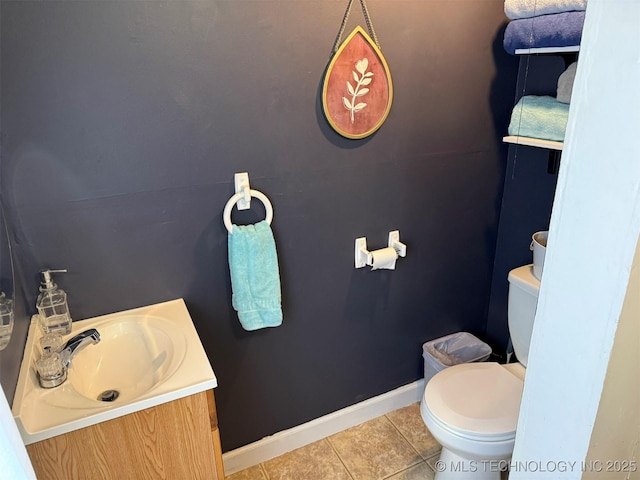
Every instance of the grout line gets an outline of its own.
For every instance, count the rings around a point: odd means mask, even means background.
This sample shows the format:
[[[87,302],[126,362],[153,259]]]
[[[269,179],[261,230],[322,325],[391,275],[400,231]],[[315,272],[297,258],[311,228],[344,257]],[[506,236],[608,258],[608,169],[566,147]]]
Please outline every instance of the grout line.
[[[417,456],[421,461],[425,460],[422,456],[420,452],[418,450],[412,443],[402,432],[394,422],[385,414],[386,415],[384,415],[394,428],[399,434],[406,443],[415,451]],[[419,461],[415,464],[420,463]]]
[[[266,480],[270,480],[270,476],[269,476],[267,471],[262,462],[261,464],[260,462],[259,466],[262,472],[264,477]]]
[[[324,439],[325,440],[326,440],[329,445],[331,449],[336,455],[340,462],[342,464],[350,479],[355,480],[355,478],[344,461],[339,453],[332,443],[329,437],[329,436]]]
[[[388,415],[389,414],[385,414],[385,415],[400,434],[412,447],[418,454],[418,455],[422,460],[426,462],[428,460],[440,455],[440,451],[429,456],[425,458],[425,457],[421,451],[410,441],[410,439],[405,436],[399,428]],[[439,448],[442,448],[441,444]],[[433,470],[432,467],[431,470]]]
[[[427,460],[425,459],[424,459],[422,455],[418,450],[412,443],[402,432],[398,427],[386,413],[385,415],[384,415],[391,424],[400,435],[409,445],[416,453],[419,458],[423,461]]]
[[[399,474],[407,471],[418,466],[422,463],[426,464],[426,461],[422,460],[422,461],[408,467],[395,473],[391,474],[387,476],[380,480],[387,480]],[[427,468],[431,471],[434,471],[428,466],[427,464]]]
[[[429,468],[431,470],[435,473],[433,474],[437,473],[434,468],[433,468],[429,462],[429,460],[431,460],[437,457],[438,457],[438,460],[440,456],[440,452],[439,452],[426,459],[425,462]]]
[[[385,413],[385,415],[380,416],[385,418],[398,433],[400,436],[406,443],[416,454],[416,462],[410,465],[405,468],[391,474],[383,478],[385,479],[398,474],[402,472],[419,464],[425,460],[420,453],[412,444],[402,433],[399,429],[389,417]]]

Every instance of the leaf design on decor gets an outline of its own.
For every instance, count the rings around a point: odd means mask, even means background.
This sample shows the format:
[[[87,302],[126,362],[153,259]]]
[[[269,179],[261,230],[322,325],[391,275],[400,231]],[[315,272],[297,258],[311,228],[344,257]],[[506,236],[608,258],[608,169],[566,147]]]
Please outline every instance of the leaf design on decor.
[[[371,85],[373,73],[371,72],[367,72],[369,62],[367,58],[363,58],[355,63],[355,71],[352,71],[353,79],[356,83],[355,88],[350,81],[346,81],[347,92],[351,97],[350,101],[347,97],[342,97],[344,107],[351,112],[350,113],[351,123],[354,123],[355,118],[354,114],[364,109],[368,104],[363,102],[356,103],[356,98],[366,95],[371,90],[368,88],[360,88]]]

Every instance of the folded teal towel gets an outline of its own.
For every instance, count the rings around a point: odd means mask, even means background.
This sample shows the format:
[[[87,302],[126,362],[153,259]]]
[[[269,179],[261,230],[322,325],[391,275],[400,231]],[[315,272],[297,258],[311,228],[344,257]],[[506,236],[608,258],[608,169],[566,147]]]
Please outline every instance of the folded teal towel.
[[[249,331],[267,327],[279,326],[282,322],[280,277],[275,242],[271,228],[265,220],[254,225],[238,226],[233,224],[232,233],[228,233],[228,246],[229,264],[232,287],[232,304],[244,329]]]
[[[554,97],[548,96],[523,96],[513,109],[510,124],[508,129],[509,135],[528,137],[554,141],[563,141],[564,139],[569,109],[569,105],[557,101]]]

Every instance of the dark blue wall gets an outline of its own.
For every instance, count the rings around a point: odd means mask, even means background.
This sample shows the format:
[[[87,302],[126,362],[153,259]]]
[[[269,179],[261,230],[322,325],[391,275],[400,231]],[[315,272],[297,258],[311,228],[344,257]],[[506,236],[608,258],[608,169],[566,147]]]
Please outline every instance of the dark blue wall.
[[[557,179],[557,166],[560,159],[550,159],[550,150],[518,145],[510,145],[507,160],[507,168],[501,208],[490,299],[485,338],[497,352],[504,352],[509,338],[507,313],[508,289],[507,277],[510,270],[519,266],[532,263],[532,254],[529,248],[534,232],[548,230]],[[533,55],[521,57],[514,106],[523,95],[556,95],[558,77],[573,60],[577,59],[574,53],[565,56],[553,55]]]
[[[333,132],[322,116],[318,93],[346,1],[210,1],[171,2],[2,2],[2,198],[6,202],[31,311],[38,285],[37,270],[48,266],[70,269],[58,282],[69,292],[71,314],[78,319],[184,296],[220,384],[216,392],[224,450],[237,447],[416,380],[422,376],[421,343],[461,329],[483,335],[485,331],[507,150],[501,143],[514,97],[518,61],[502,51],[503,1],[371,1],[369,7],[394,80],[394,105],[379,133],[363,141],[346,140]],[[279,328],[249,333],[242,330],[231,306],[226,234],[220,214],[233,189],[233,173],[248,170],[253,187],[270,196],[275,212],[273,223],[282,275],[284,323]],[[353,268],[354,238],[366,235],[371,249],[384,247],[389,230],[399,229],[409,252],[393,272]],[[258,221],[264,214],[258,206],[251,212],[233,213],[235,223]],[[361,21],[360,11],[354,10],[349,30]]]

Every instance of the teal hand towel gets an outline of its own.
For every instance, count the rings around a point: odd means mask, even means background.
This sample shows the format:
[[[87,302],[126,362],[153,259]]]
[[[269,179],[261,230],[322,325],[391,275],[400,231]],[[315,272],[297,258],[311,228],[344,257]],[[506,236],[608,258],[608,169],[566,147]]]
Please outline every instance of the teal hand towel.
[[[513,135],[555,141],[564,141],[565,132],[568,118],[569,109],[569,105],[557,101],[554,97],[546,96],[531,96],[523,96],[513,109],[510,124],[508,129],[509,135]]]
[[[280,277],[275,242],[271,228],[265,220],[253,225],[238,226],[233,224],[232,233],[228,233],[228,246],[229,264],[232,288],[232,305],[237,312],[241,324],[244,329],[250,331],[262,328],[279,326],[282,322]]]

